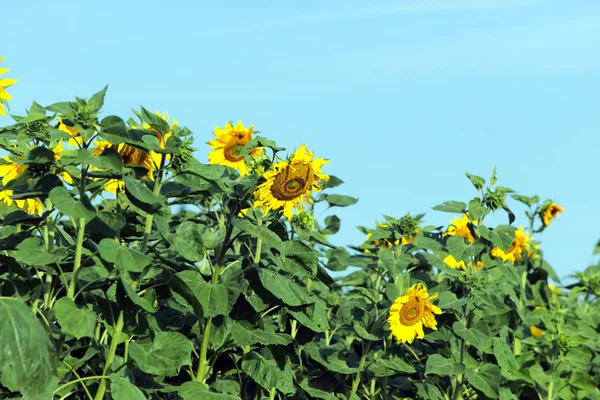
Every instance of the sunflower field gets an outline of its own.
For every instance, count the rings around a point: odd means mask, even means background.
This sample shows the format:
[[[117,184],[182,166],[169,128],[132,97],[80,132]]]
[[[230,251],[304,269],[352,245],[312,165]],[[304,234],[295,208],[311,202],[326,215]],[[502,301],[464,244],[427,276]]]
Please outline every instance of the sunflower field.
[[[0,126],[0,180],[0,399],[168,399],[199,400],[270,399],[381,400],[402,399],[600,399],[600,264],[577,273],[568,285],[562,285],[535,239],[564,210],[558,204],[526,196],[498,184],[495,171],[489,179],[467,174],[474,190],[462,199],[443,201],[433,210],[448,213],[447,226],[427,226],[422,215],[381,216],[378,225],[360,228],[366,239],[352,247],[335,246],[330,239],[341,229],[335,208],[352,206],[358,199],[337,193],[343,180],[327,173],[328,160],[315,156],[310,145],[299,143],[296,149],[285,149],[241,123],[228,122],[209,133],[193,133],[165,113],[136,110],[132,116],[100,116],[106,88],[88,98],[42,106],[34,102],[24,115],[11,115],[13,124]],[[8,117],[9,86],[17,80],[2,77],[0,81],[0,113]],[[196,157],[193,138],[209,143],[210,154]],[[527,205],[527,214],[517,218],[509,207],[517,202]],[[491,213],[501,215],[507,224],[487,226]],[[314,217],[315,207],[328,212],[323,220]]]

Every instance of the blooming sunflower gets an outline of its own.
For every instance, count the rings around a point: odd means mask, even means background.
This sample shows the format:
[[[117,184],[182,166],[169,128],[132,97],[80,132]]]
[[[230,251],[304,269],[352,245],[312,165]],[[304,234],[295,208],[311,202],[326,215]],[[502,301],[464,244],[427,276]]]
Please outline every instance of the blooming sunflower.
[[[140,166],[148,170],[147,176],[151,179],[153,179],[153,173],[156,167],[155,163],[149,154],[145,151],[125,143],[121,143],[116,145],[104,140],[99,140],[95,142],[96,148],[93,152],[93,155],[100,155],[107,149],[114,149],[121,156],[124,166]],[[105,184],[103,189],[116,195],[117,190],[124,188],[124,182],[117,179],[110,179]]]
[[[6,116],[6,111],[4,107],[5,103],[9,100],[12,100],[12,96],[4,89],[10,86],[18,81],[17,79],[4,78],[0,78],[0,114]],[[8,68],[0,68],[0,75],[2,75],[7,72],[8,72]],[[0,62],[4,61],[4,56],[0,57]]]
[[[551,221],[557,217],[558,217],[558,214],[564,211],[563,207],[560,206],[554,203],[550,203],[540,211],[540,216],[544,225],[545,226],[549,226]]]
[[[244,127],[243,123],[240,120],[235,127],[228,122],[223,130],[218,125],[213,133],[217,138],[208,142],[209,146],[214,149],[208,156],[210,164],[215,164],[229,166],[239,170],[241,176],[249,172],[245,162],[244,157],[240,156],[240,152],[249,141],[252,140],[253,129],[253,125],[248,128]],[[263,148],[256,148],[249,153],[250,157],[257,158],[262,152]]]
[[[262,176],[267,180],[257,188],[254,194],[255,198],[254,207],[263,207],[265,212],[282,208],[284,216],[290,221],[292,217],[292,209],[304,210],[305,202],[312,204],[311,191],[318,192],[322,187],[321,180],[325,181],[329,180],[329,176],[323,173],[320,168],[329,161],[319,158],[315,159],[313,153],[308,150],[304,143],[295,152],[290,161],[279,162],[274,165],[272,169]]]
[[[524,229],[522,226],[517,230],[515,232],[515,237],[509,249],[505,252],[498,247],[494,247],[490,253],[495,257],[502,258],[503,261],[509,261],[514,264],[518,260],[523,260],[523,252],[527,252],[530,256],[533,252],[530,247],[529,240],[530,242],[530,237],[524,233]]]
[[[536,326],[535,325],[531,325],[530,328],[531,335],[536,338],[540,338],[545,335],[545,332]]]
[[[479,221],[471,221],[469,217],[466,213],[462,215],[460,220],[457,218],[454,219],[448,228],[447,232],[443,234],[445,236],[450,235],[452,236],[456,235],[461,236],[468,240],[469,243],[473,243],[475,239],[472,234],[468,226],[469,223],[475,224]]]
[[[434,314],[442,314],[441,309],[430,302],[433,299],[437,298],[438,294],[429,296],[427,289],[422,283],[418,283],[409,288],[406,295],[398,297],[390,308],[390,315],[388,319],[392,333],[397,340],[402,343],[412,343],[415,337],[422,339],[424,336],[423,326],[437,330],[437,324]]]
[[[2,190],[0,193],[0,201],[1,201],[8,206],[10,206],[14,203],[18,208],[22,209],[29,214],[34,215],[41,215],[43,212],[43,204],[39,200],[34,198],[18,199],[12,199],[13,191],[11,190]]]

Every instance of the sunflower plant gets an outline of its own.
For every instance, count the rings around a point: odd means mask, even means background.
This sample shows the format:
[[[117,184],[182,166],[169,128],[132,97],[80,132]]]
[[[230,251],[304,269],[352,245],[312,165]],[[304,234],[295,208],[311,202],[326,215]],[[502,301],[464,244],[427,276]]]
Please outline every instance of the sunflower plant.
[[[327,155],[303,142],[288,150],[257,134],[252,125],[229,121],[209,133],[194,133],[165,113],[139,109],[130,117],[102,116],[106,88],[88,98],[42,106],[34,102],[23,116],[11,115],[13,123],[0,128],[0,179],[0,392],[2,398],[53,399],[346,399],[564,399],[599,398],[600,266],[589,267],[564,286],[544,258],[538,239],[563,207],[498,186],[495,172],[489,180],[467,173],[478,194],[469,201],[445,201],[433,210],[452,214],[445,226],[428,226],[426,214],[383,215],[372,227],[359,227],[366,240],[353,246],[336,246],[332,238],[342,227],[334,210],[357,203],[356,197],[332,193],[344,182],[329,173]],[[513,199],[529,206],[522,227],[510,207]],[[507,224],[487,225],[491,213],[505,213]],[[211,152],[202,155],[194,147],[194,139],[208,142]]]

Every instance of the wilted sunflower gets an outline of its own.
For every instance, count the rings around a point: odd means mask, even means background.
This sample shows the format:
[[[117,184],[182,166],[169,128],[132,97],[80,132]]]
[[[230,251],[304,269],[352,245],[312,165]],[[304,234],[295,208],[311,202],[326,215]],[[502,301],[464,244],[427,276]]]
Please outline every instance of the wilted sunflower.
[[[540,211],[540,216],[544,225],[545,226],[549,226],[551,221],[557,217],[558,217],[558,214],[564,211],[563,207],[560,206],[554,203],[550,203]]]
[[[246,175],[249,171],[243,156],[240,156],[240,152],[249,141],[252,140],[253,126],[246,128],[240,120],[235,127],[229,123],[226,124],[224,130],[217,126],[213,133],[217,138],[208,142],[209,146],[215,150],[208,154],[209,163],[233,167],[239,171],[241,175]],[[262,152],[263,148],[256,148],[249,153],[250,157],[257,158]]]
[[[509,249],[505,252],[498,247],[494,247],[490,253],[495,257],[502,258],[503,261],[509,261],[514,264],[518,260],[523,260],[523,252],[527,252],[527,255],[531,255],[533,252],[530,247],[529,240],[530,242],[530,237],[524,233],[524,229],[522,226],[517,230],[515,232],[515,236],[513,241]]]
[[[145,151],[125,143],[121,143],[116,145],[104,140],[99,140],[94,143],[97,148],[93,151],[93,155],[100,155],[107,149],[114,149],[121,156],[124,166],[140,166],[148,170],[147,176],[151,179],[153,179],[153,173],[156,167],[154,162],[149,154]],[[116,195],[117,190],[124,188],[124,182],[117,179],[111,179],[105,183],[104,188],[107,191]]]
[[[536,326],[535,325],[531,325],[530,328],[531,335],[536,338],[540,338],[545,335],[545,332]]]
[[[471,221],[468,214],[463,214],[460,220],[457,218],[454,219],[448,228],[447,232],[442,235],[446,236],[449,235],[453,236],[456,235],[461,236],[468,240],[470,244],[473,243],[475,239],[472,234],[468,226],[469,223],[475,224],[479,221]]]
[[[18,81],[17,79],[4,78],[0,78],[0,114],[6,116],[6,111],[4,108],[4,103],[9,100],[12,100],[12,96],[4,89],[10,86]],[[6,68],[0,68],[0,76],[10,70]],[[0,62],[4,61],[4,56],[0,57]]]
[[[430,303],[430,301],[438,297],[438,293],[429,296],[427,289],[422,283],[418,283],[409,288],[406,295],[398,297],[390,308],[390,314],[388,321],[392,333],[397,340],[402,343],[412,343],[415,337],[422,339],[424,336],[423,326],[437,330],[437,324],[434,314],[441,314],[442,312],[440,308]]]
[[[288,220],[292,220],[292,209],[304,210],[305,202],[312,204],[311,191],[318,192],[322,187],[321,180],[325,181],[329,180],[329,176],[323,173],[320,168],[329,161],[319,158],[315,159],[313,153],[308,150],[304,143],[295,152],[291,160],[277,163],[272,167],[274,168],[262,176],[267,180],[256,189],[254,207],[262,207],[266,211],[283,208],[283,214]]]

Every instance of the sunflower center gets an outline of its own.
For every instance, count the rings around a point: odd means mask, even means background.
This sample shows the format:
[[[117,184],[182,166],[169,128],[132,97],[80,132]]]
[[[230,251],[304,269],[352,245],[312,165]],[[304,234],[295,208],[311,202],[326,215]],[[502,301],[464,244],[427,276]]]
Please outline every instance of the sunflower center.
[[[245,145],[244,144],[240,144],[238,143],[225,148],[224,152],[224,156],[228,161],[233,162],[237,162],[243,159],[243,157],[240,157],[241,150],[243,149]]]
[[[415,324],[421,320],[423,316],[424,310],[424,302],[420,301],[419,302],[419,298],[413,298],[403,305],[400,311],[399,316],[400,321],[403,325],[407,326],[411,326]]]
[[[273,196],[277,199],[283,201],[288,201],[296,198],[305,193],[312,183],[314,179],[314,175],[309,164],[298,164],[296,165],[289,165],[282,169],[275,177],[271,190]]]

